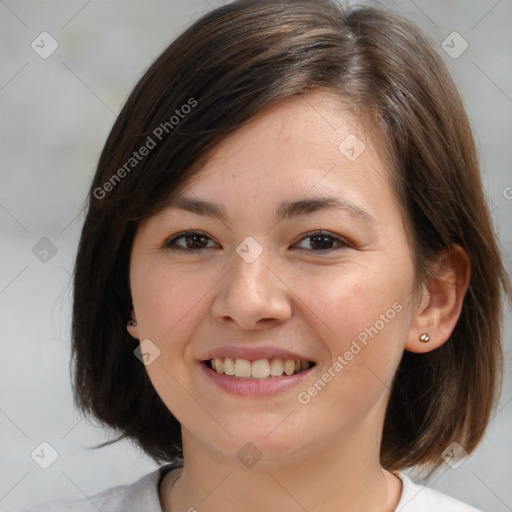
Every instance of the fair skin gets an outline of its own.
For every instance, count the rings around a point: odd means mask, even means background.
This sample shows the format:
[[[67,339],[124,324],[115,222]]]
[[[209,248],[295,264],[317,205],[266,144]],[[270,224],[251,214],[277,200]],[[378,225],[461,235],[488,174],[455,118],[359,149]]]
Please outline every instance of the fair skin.
[[[315,92],[265,111],[214,148],[201,171],[177,191],[180,197],[217,203],[225,209],[226,219],[168,207],[140,224],[131,254],[130,279],[136,326],[127,327],[132,337],[150,341],[161,353],[145,368],[156,391],[182,425],[185,468],[169,473],[160,487],[162,510],[203,512],[265,510],[323,512],[393,511],[400,500],[401,480],[379,466],[379,445],[392,380],[404,350],[423,352],[435,349],[447,340],[458,318],[469,275],[467,260],[458,248],[442,260],[440,277],[415,289],[415,274],[401,209],[390,183],[391,173],[373,139],[331,93]],[[291,385],[277,391],[239,394],[218,384],[204,360],[218,348],[226,351],[262,348],[257,360],[277,349],[288,350],[314,364]],[[352,206],[324,208],[276,219],[276,210],[282,202],[329,196],[341,199]],[[353,162],[337,148],[352,133],[365,145],[364,151]],[[370,326],[376,330],[352,357],[346,353]],[[249,262],[236,249],[249,236],[258,244],[243,247],[257,257]],[[255,449],[262,457],[249,467],[237,453]],[[178,238],[167,248],[163,244],[187,230],[199,230],[204,234]],[[316,393],[307,391],[327,373],[332,378]],[[418,340],[424,331],[432,338],[426,345]],[[342,370],[332,367],[343,356]],[[180,474],[171,494],[167,489]],[[222,376],[223,381],[242,378]]]

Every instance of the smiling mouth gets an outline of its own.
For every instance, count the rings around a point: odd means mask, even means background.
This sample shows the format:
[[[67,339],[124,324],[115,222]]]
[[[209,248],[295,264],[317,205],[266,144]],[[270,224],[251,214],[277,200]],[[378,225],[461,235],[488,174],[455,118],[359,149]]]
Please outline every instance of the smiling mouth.
[[[315,362],[289,359],[260,359],[253,361],[240,358],[221,358],[217,357],[203,362],[206,366],[217,373],[240,378],[262,380],[284,376],[282,375],[290,376],[299,373],[315,366]]]

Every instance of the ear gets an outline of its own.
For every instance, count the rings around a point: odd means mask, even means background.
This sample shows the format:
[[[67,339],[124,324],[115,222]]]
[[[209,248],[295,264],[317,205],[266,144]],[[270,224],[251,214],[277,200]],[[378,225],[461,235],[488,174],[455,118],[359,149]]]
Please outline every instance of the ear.
[[[128,319],[127,328],[128,332],[132,337],[136,339],[140,339],[139,327],[138,327],[134,309],[132,309],[131,312],[131,316],[129,320]]]
[[[411,352],[420,353],[430,352],[445,343],[449,338],[459,318],[464,298],[468,288],[470,276],[470,260],[465,250],[455,243],[451,248],[442,252],[434,267],[433,275],[428,281],[422,285],[422,295],[405,344],[405,349]],[[420,341],[420,336],[425,333],[431,338],[427,343]]]

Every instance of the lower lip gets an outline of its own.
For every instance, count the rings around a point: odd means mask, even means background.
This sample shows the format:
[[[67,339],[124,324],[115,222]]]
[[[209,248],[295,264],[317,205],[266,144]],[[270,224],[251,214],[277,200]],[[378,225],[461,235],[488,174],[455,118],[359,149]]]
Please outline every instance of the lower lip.
[[[265,379],[249,379],[221,374],[211,369],[204,363],[200,363],[201,368],[208,378],[225,391],[235,395],[248,396],[266,396],[275,395],[289,389],[298,384],[306,377],[308,376],[315,367],[313,367],[290,376],[285,375],[278,377],[269,377]]]

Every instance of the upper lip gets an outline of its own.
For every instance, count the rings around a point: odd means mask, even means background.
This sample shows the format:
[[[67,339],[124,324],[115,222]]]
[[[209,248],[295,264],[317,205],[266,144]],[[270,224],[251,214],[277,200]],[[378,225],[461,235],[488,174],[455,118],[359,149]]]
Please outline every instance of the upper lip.
[[[246,359],[250,361],[254,361],[260,359],[271,359],[296,360],[314,362],[314,360],[308,356],[304,355],[288,350],[272,346],[242,346],[232,346],[218,347],[207,352],[203,356],[199,358],[202,361],[207,361],[216,358],[223,358],[228,357],[234,359]]]

